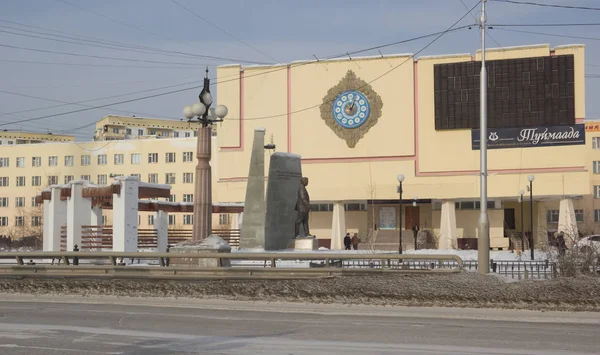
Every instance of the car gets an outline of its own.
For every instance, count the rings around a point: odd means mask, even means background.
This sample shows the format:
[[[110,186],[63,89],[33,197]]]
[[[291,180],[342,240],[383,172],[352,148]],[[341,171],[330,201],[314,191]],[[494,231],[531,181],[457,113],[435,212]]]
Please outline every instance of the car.
[[[573,244],[573,249],[578,251],[583,254],[588,254],[593,253],[600,256],[600,235],[589,235],[578,240]]]

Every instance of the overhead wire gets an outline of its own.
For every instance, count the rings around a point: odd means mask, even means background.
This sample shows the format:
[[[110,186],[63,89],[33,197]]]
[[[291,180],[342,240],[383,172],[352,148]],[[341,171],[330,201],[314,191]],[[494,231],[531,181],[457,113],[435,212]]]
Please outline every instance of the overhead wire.
[[[552,24],[490,24],[487,26],[494,27],[568,27],[591,26],[600,26],[600,23],[556,23]]]
[[[495,30],[505,31],[519,33],[542,35],[557,37],[563,38],[580,39],[589,40],[600,41],[600,38],[595,37],[579,36],[578,36],[559,34],[548,33],[532,31],[520,30],[504,28],[495,28]]]
[[[504,48],[486,29],[486,35],[488,35],[497,46],[503,49],[505,49]],[[468,7],[463,0],[460,0],[464,8],[468,10],[469,9]],[[476,22],[477,22],[481,21],[475,17],[476,16],[471,13],[473,12],[470,12],[471,15]]]
[[[503,0],[502,0],[490,0],[490,1],[506,3],[522,5],[526,5],[544,7],[560,8],[569,9],[576,9],[585,10],[600,11],[600,8],[596,7],[578,6],[570,5],[550,4],[540,3],[528,1]]]
[[[172,0],[172,2],[182,8],[196,17],[202,20],[212,26],[218,29],[229,36],[256,52],[274,61],[274,62],[278,62],[276,59],[269,55],[252,46],[239,38],[230,33],[221,27],[207,20],[205,17],[201,16],[192,10],[175,0]]]
[[[150,66],[128,65],[99,64],[89,63],[77,63],[59,62],[37,61],[20,60],[0,59],[0,62],[10,63],[27,64],[57,65],[66,66],[91,67],[123,68],[142,69],[180,69],[191,70],[190,66]],[[198,66],[207,67],[215,67],[214,63],[210,65],[202,64],[197,64]]]

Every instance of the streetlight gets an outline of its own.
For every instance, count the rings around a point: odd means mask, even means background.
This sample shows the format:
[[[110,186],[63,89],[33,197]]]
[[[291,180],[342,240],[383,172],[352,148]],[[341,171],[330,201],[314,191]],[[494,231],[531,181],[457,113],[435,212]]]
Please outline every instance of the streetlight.
[[[397,175],[397,179],[399,183],[397,190],[399,194],[399,250],[399,254],[402,254],[402,192],[403,194],[402,184],[405,178],[406,177],[402,174]]]
[[[531,259],[533,262],[534,258],[534,245],[533,224],[533,205],[532,188],[532,184],[535,179],[534,175],[529,175],[528,178],[529,184],[527,187],[528,192],[529,190],[530,196],[530,232],[531,236],[530,239]]]
[[[414,246],[414,250],[418,250],[417,239],[417,237],[419,229],[418,225],[416,222],[416,216],[415,216],[417,209],[416,209],[418,197],[414,195],[413,200],[413,204],[412,204],[414,208],[413,209],[413,219],[414,225],[412,229],[413,230]]]
[[[521,252],[524,252],[524,220],[523,215],[524,217],[524,211],[523,207],[524,203],[523,194],[524,196],[524,190],[521,189],[519,192],[520,196],[520,200],[519,200],[521,207]]]
[[[228,112],[227,106],[219,105],[215,108],[210,108],[213,102],[213,98],[210,92],[210,81],[207,67],[203,88],[199,96],[199,102],[189,106],[184,107],[183,112],[184,116],[190,121],[195,117],[202,126],[198,129],[197,148],[196,181],[194,195],[193,235],[191,240],[202,240],[210,236],[212,229],[212,192],[211,169],[210,163],[211,157],[211,151],[212,123],[221,122]]]

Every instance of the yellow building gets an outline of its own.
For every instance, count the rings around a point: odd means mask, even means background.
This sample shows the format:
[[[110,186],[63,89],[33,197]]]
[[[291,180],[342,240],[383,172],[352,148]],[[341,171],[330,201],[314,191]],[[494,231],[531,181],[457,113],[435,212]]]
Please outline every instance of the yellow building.
[[[113,140],[136,139],[142,139],[150,137],[163,138],[187,138],[197,136],[197,124],[186,120],[179,121],[171,120],[136,117],[115,116],[109,115],[97,122],[94,134],[95,140]]]
[[[17,238],[30,235],[41,235],[42,221],[41,206],[36,206],[34,197],[50,185],[63,184],[75,180],[88,180],[99,185],[111,183],[114,177],[120,175],[135,175],[145,182],[167,184],[172,185],[170,201],[185,202],[193,202],[196,159],[195,155],[197,138],[193,137],[198,125],[185,123],[134,118],[136,126],[128,121],[132,118],[119,118],[115,116],[109,116],[98,122],[98,126],[132,127],[144,129],[144,135],[120,140],[109,139],[90,142],[74,142],[72,137],[52,136],[18,132],[0,132],[0,139],[13,139],[13,145],[4,144],[0,145],[0,234]],[[192,229],[192,213],[169,215],[169,223],[173,228]],[[230,228],[231,222],[237,219],[226,214],[215,214],[213,218],[213,228]],[[151,228],[154,214],[141,212],[139,220],[140,228]],[[148,133],[152,128],[171,128],[170,138],[164,137],[159,138]],[[32,141],[53,140],[59,141],[34,144],[25,144],[17,143],[17,139]],[[106,224],[111,224],[111,212],[104,214]],[[173,138],[173,133],[178,131],[184,133],[189,132],[189,136],[182,134],[177,138]],[[216,154],[216,135],[213,139],[213,154]],[[217,172],[218,164],[213,161],[213,173]]]
[[[340,238],[347,232],[358,232],[362,239],[396,248],[399,229],[406,230],[403,242],[412,247],[411,230],[416,223],[444,247],[460,246],[476,237],[480,191],[478,138],[480,53],[413,58],[410,54],[309,62],[295,62],[288,65],[242,67],[238,65],[220,66],[217,71],[218,78],[239,75],[239,81],[224,81],[218,84],[219,101],[229,107],[228,118],[219,129],[218,180],[214,185],[218,202],[243,202],[254,128],[264,127],[279,151],[301,154],[303,174],[311,179],[308,188],[313,206],[310,217],[311,232],[321,239]],[[522,189],[528,202],[528,176],[533,174],[533,233],[537,243],[546,241],[546,232],[554,227],[547,220],[563,199],[581,205],[582,196],[590,195],[590,151],[582,125],[585,115],[584,46],[576,45],[552,48],[548,45],[530,46],[487,50],[489,118],[488,185],[491,248],[508,248],[511,233],[522,230],[530,232],[529,204],[525,202],[522,222],[519,194]],[[404,174],[403,210],[399,213],[398,174]],[[343,232],[331,226],[341,218],[346,222]],[[342,206],[343,216],[333,213]]]
[[[72,136],[64,135],[57,135],[50,133],[45,134],[41,133],[36,133],[17,131],[12,131],[4,130],[0,132],[0,145],[11,145],[30,144],[50,142],[72,142],[76,139]]]

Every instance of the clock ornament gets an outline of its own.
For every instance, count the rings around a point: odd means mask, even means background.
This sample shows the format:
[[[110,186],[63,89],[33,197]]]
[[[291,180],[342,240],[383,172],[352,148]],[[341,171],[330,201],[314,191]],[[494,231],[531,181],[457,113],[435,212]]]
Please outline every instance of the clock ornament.
[[[321,113],[321,117],[337,136],[345,140],[349,148],[354,148],[360,139],[368,132],[370,128],[376,124],[381,115],[381,111],[383,104],[379,95],[372,89],[370,85],[363,80],[357,77],[353,71],[349,70],[339,83],[330,89],[323,99],[323,103],[320,107]]]

